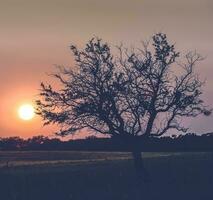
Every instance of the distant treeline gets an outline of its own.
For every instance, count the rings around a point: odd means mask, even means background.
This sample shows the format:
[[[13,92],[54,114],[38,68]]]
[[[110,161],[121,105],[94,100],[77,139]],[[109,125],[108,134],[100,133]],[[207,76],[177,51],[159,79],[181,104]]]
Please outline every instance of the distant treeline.
[[[209,133],[201,135],[200,136],[193,133],[189,133],[184,135],[168,137],[154,138],[154,137],[146,139],[142,138],[138,138],[137,140],[129,142],[120,138],[98,138],[93,136],[82,139],[63,141],[57,138],[50,138],[43,136],[35,136],[31,138],[27,139],[23,139],[19,137],[0,138],[0,150],[48,150],[52,150],[56,151],[60,150],[91,151],[131,151],[133,145],[139,145],[141,151],[213,151],[213,133]]]

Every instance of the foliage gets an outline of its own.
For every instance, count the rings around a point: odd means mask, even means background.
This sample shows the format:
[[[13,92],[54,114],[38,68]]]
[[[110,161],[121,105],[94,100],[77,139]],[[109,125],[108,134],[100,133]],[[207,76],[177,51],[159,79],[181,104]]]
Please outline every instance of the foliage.
[[[28,139],[23,139],[18,137],[0,138],[0,150],[39,150],[37,151],[45,150],[52,151],[61,150],[90,151],[132,151],[131,146],[118,138],[103,138],[89,137],[85,139],[70,140],[64,141],[57,138],[50,138],[42,136],[35,136]],[[138,138],[139,149],[144,152],[157,152],[162,151],[166,152],[173,151],[213,151],[213,133],[209,133],[198,136],[197,134],[187,133],[189,134],[170,137],[163,137],[159,138],[155,137],[149,138],[149,140],[145,140],[142,138]],[[135,144],[134,140],[132,145],[136,145]]]
[[[169,43],[165,34],[157,33],[152,38],[152,44],[147,43],[143,43],[143,48],[137,49],[126,49],[122,45],[117,47],[117,55],[113,56],[109,45],[96,38],[91,39],[86,45],[85,49],[80,50],[72,44],[71,48],[76,62],[75,68],[60,68],[60,72],[53,75],[62,83],[63,87],[59,90],[54,90],[51,85],[41,84],[41,89],[40,98],[37,102],[37,113],[42,117],[46,124],[54,123],[60,125],[60,130],[57,135],[65,136],[76,132],[85,128],[94,132],[125,138],[131,136],[161,136],[170,129],[175,129],[182,132],[186,132],[187,128],[182,125],[180,119],[183,117],[195,117],[201,114],[210,115],[211,110],[206,107],[201,96],[203,83],[194,71],[195,64],[203,59],[200,55],[195,52],[190,52],[185,56],[185,60],[180,63],[178,60],[180,53],[176,51],[174,45]]]

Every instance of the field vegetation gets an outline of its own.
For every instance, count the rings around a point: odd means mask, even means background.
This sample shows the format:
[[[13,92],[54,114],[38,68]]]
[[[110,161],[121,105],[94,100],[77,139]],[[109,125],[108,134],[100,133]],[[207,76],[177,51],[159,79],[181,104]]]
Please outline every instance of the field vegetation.
[[[213,199],[213,158],[212,153],[207,152],[187,153],[144,153],[144,160],[145,166],[150,175],[148,182],[139,182],[135,173],[134,166],[130,153],[118,152],[88,152],[66,151],[40,151],[28,152],[24,151],[16,152],[6,152],[0,152],[0,199],[5,200],[78,200],[94,200],[98,199],[105,200],[154,199],[184,199],[188,200],[195,199]]]

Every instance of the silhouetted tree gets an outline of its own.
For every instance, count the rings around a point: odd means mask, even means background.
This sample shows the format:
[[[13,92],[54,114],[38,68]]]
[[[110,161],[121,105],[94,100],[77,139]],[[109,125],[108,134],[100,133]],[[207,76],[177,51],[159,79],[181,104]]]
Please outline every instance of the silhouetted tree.
[[[1,149],[6,150],[14,150],[23,148],[25,146],[25,142],[22,138],[18,137],[7,137],[5,138],[0,138],[0,151]]]
[[[49,141],[49,138],[42,135],[37,135],[39,136],[33,136],[33,137],[28,139],[27,142],[28,146],[32,149],[37,150],[35,149],[40,149],[42,145],[43,145]]]
[[[60,72],[53,75],[59,80],[63,86],[61,90],[54,90],[51,85],[41,84],[41,99],[37,101],[37,113],[42,116],[45,125],[52,123],[57,124],[61,127],[57,134],[63,136],[75,133],[82,129],[86,128],[95,132],[110,135],[121,139],[129,144],[132,150],[136,168],[139,175],[142,176],[144,171],[140,146],[138,138],[144,138],[144,140],[152,136],[161,136],[170,129],[175,129],[182,132],[186,132],[187,128],[181,125],[180,117],[195,117],[201,114],[210,115],[210,111],[205,105],[201,98],[203,82],[199,80],[198,75],[194,73],[194,67],[197,62],[203,59],[199,54],[190,52],[185,57],[185,61],[181,63],[176,61],[180,54],[176,52],[173,44],[169,44],[165,34],[159,33],[152,36],[152,46],[147,43],[143,43],[143,48],[139,49],[126,49],[122,45],[117,47],[118,53],[115,57],[112,55],[109,45],[96,38],[89,41],[86,45],[85,49],[80,50],[72,44],[71,49],[74,55],[76,64],[74,68],[65,68],[61,67]]]

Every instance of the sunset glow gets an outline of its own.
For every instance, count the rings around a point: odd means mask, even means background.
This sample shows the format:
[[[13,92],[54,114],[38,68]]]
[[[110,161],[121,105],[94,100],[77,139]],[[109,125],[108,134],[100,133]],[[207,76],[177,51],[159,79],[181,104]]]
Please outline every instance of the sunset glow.
[[[21,106],[20,107],[18,110],[18,114],[20,118],[21,119],[27,121],[33,119],[34,115],[35,115],[33,106],[29,104],[25,104]]]
[[[178,52],[183,52],[183,56],[186,52],[195,50],[205,58],[199,66],[197,66],[196,71],[202,80],[207,80],[203,90],[203,94],[206,104],[212,105],[213,99],[213,81],[212,77],[213,71],[213,49],[211,44],[213,43],[213,26],[211,26],[213,15],[213,1],[209,0],[190,0],[186,1],[182,0],[177,1],[163,0],[158,1],[152,0],[119,0],[115,1],[111,0],[106,1],[94,0],[85,1],[81,0],[76,1],[72,0],[39,0],[35,1],[23,0],[10,0],[6,1],[1,1],[0,12],[1,31],[0,44],[0,55],[1,59],[0,70],[0,86],[1,96],[0,111],[1,115],[0,120],[0,137],[20,136],[26,138],[41,134],[46,136],[55,133],[58,129],[57,125],[43,126],[42,118],[38,116],[32,111],[32,107],[26,112],[19,113],[20,107],[25,104],[30,104],[36,107],[33,103],[38,97],[41,82],[47,83],[53,85],[53,88],[60,88],[60,84],[47,75],[57,72],[56,65],[75,68],[74,56],[72,54],[69,47],[73,44],[80,48],[84,48],[84,44],[92,38],[96,36],[109,44],[113,50],[113,54],[117,52],[115,46],[122,44],[128,47],[142,48],[141,41],[149,41],[154,33],[159,32],[166,33],[171,43],[175,43]],[[213,114],[211,117],[192,120],[183,123],[190,124],[190,132],[196,132],[200,133],[211,132],[213,128]]]

